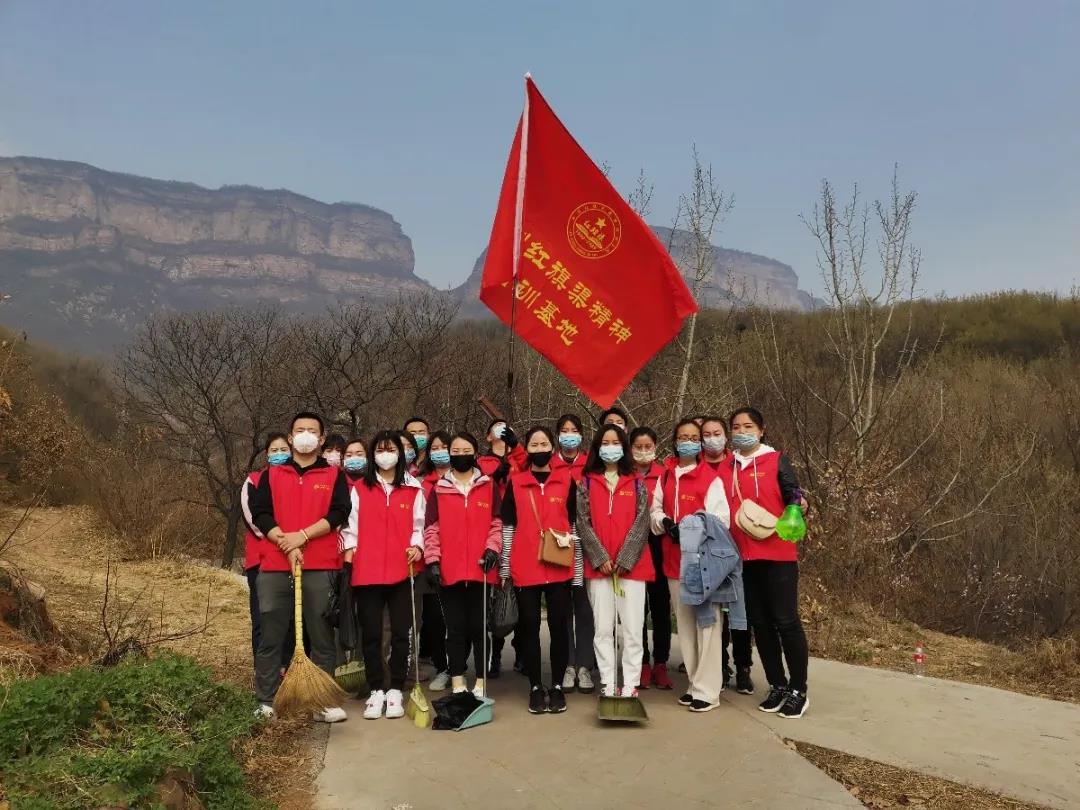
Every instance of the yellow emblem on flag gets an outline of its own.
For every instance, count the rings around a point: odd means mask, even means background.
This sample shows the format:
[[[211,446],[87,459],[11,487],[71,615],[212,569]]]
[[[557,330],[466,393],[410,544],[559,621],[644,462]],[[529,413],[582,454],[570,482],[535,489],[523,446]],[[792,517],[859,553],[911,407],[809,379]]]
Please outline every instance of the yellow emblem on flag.
[[[578,206],[571,214],[567,226],[567,237],[570,247],[580,256],[590,259],[599,259],[610,255],[618,246],[621,239],[621,223],[615,211],[608,206],[598,202],[589,202]]]

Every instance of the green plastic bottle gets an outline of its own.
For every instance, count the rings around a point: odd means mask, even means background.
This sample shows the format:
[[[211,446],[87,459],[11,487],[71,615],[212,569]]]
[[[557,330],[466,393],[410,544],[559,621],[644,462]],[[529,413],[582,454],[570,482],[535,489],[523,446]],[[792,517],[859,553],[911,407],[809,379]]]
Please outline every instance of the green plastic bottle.
[[[776,527],[776,533],[782,539],[789,542],[797,542],[806,537],[807,529],[801,508],[797,503],[787,506],[778,521]]]

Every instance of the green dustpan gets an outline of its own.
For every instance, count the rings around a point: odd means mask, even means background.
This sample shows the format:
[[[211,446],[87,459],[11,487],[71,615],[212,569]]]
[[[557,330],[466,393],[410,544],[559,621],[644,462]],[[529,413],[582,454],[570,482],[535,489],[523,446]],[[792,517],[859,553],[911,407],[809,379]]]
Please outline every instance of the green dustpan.
[[[355,694],[365,691],[367,684],[365,668],[361,661],[350,660],[334,670],[334,678],[338,685],[347,692]]]
[[[644,722],[649,719],[647,712],[641,700],[636,697],[628,697],[606,696],[601,695],[598,701],[597,713],[598,719],[602,721],[625,722]],[[620,691],[617,683],[622,680],[618,676],[620,666],[619,645],[619,630],[618,611],[616,611],[615,646],[616,692]],[[613,588],[617,599],[625,597],[625,593],[621,587],[617,575],[613,575]]]

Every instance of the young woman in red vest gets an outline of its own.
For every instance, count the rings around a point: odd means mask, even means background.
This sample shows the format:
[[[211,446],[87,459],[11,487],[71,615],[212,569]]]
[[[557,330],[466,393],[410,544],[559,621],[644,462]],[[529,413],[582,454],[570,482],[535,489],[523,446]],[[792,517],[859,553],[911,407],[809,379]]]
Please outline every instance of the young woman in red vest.
[[[689,679],[688,690],[677,701],[694,712],[707,712],[719,706],[719,696],[724,687],[722,659],[722,621],[704,628],[698,627],[694,608],[681,603],[679,589],[681,555],[678,544],[680,519],[702,509],[718,517],[725,526],[729,523],[729,508],[722,484],[711,468],[702,462],[701,429],[695,420],[683,419],[676,425],[673,435],[674,457],[666,467],[654,492],[651,511],[653,532],[666,535],[662,538],[663,574],[667,581],[677,620],[679,643]]]
[[[271,703],[280,684],[282,647],[292,630],[294,604],[292,571],[295,565],[302,568],[303,623],[310,646],[309,656],[316,665],[332,675],[337,655],[333,629],[324,616],[342,566],[342,540],[340,530],[353,513],[348,485],[340,469],[330,466],[319,452],[324,439],[323,421],[316,413],[304,412],[295,415],[290,428],[291,458],[282,464],[267,468],[250,498],[252,523],[264,536],[257,584],[261,623],[261,639],[256,658],[256,690],[260,715],[272,717]],[[315,720],[334,723],[347,718],[341,707],[327,707],[315,713]]]
[[[401,717],[404,713],[402,690],[406,681],[413,607],[409,578],[409,565],[416,574],[422,569],[423,530],[425,517],[425,498],[421,482],[408,473],[400,432],[383,430],[374,436],[368,450],[369,463],[363,478],[355,487],[358,497],[356,550],[353,561],[352,580],[360,623],[365,667],[371,691],[364,710],[365,719],[391,718]],[[383,639],[383,611],[388,610],[390,623],[389,690],[384,682]]]
[[[266,468],[249,473],[241,489],[241,508],[245,523],[244,567],[249,589],[249,608],[252,630],[252,649],[253,659],[257,652],[261,635],[257,582],[260,565],[262,533],[253,525],[250,507],[250,494],[256,488]],[[272,432],[267,435],[264,450],[268,466],[276,466],[287,462],[291,453],[286,434],[282,432]],[[287,666],[292,654],[293,644],[287,644],[287,658],[283,649],[283,666]]]
[[[798,577],[797,544],[781,540],[776,534],[761,541],[742,531],[733,519],[731,530],[744,559],[743,576],[750,625],[770,690],[758,709],[791,719],[801,717],[809,706],[807,694],[808,645],[798,611]],[[730,420],[733,457],[719,472],[731,502],[732,515],[736,514],[744,499],[751,500],[778,517],[789,504],[805,505],[794,469],[786,457],[762,441],[765,422],[759,410],[745,406],[734,412]]]
[[[667,671],[667,663],[670,655],[672,627],[671,618],[671,598],[667,582],[662,572],[662,546],[661,535],[651,532],[651,520],[647,551],[653,562],[654,576],[646,584],[646,613],[652,618],[653,640],[651,662],[647,626],[643,630],[643,656],[639,686],[644,689],[652,686],[664,690],[672,690],[673,684]],[[642,426],[632,430],[629,439],[635,466],[645,485],[651,502],[664,469],[656,460],[658,443],[658,437],[651,428]]]
[[[595,687],[591,676],[596,663],[593,647],[594,629],[592,611],[584,581],[584,572],[581,554],[578,545],[571,591],[571,600],[568,624],[569,649],[566,669],[563,675],[562,688],[566,693],[576,688],[583,693],[592,693]],[[552,470],[567,470],[573,481],[579,484],[584,470],[587,453],[582,449],[583,431],[581,419],[573,414],[565,414],[556,421],[556,431],[559,447],[552,461]]]
[[[480,698],[484,693],[484,668],[483,579],[486,574],[493,584],[501,541],[500,500],[498,490],[491,478],[476,466],[478,446],[472,434],[460,432],[449,441],[451,471],[437,481],[428,499],[425,534],[425,561],[432,579],[441,586],[440,597],[447,631],[446,647],[453,692],[466,692],[466,666],[471,647],[476,673],[474,692]]]
[[[448,660],[446,638],[447,629],[438,589],[439,583],[434,580],[430,567],[428,573],[422,582],[417,582],[418,589],[420,626],[419,651],[421,662],[430,661],[436,672],[427,686],[432,691],[443,691],[449,686],[451,679]],[[433,491],[438,481],[450,472],[450,449],[451,437],[448,432],[440,430],[427,437],[426,452],[423,462],[418,466],[426,500],[430,503]],[[417,419],[406,424],[416,427]]]
[[[519,613],[518,634],[525,672],[530,681],[529,712],[535,714],[546,712],[559,713],[566,711],[565,697],[557,679],[566,667],[568,648],[567,624],[571,594],[572,567],[555,565],[539,560],[539,546],[542,529],[571,532],[576,508],[575,488],[567,469],[552,470],[554,437],[547,428],[535,426],[525,434],[524,441],[530,468],[511,475],[500,510],[503,540],[499,576],[510,580],[517,589]],[[553,684],[545,693],[541,679],[540,640],[541,601],[546,601]]]
[[[595,622],[594,649],[604,696],[615,696],[618,662],[615,657],[614,635],[619,632],[623,675],[622,697],[637,696],[642,662],[642,631],[644,620],[647,583],[656,576],[647,546],[649,531],[649,496],[644,482],[635,470],[626,433],[617,425],[609,424],[598,431],[590,449],[577,499],[577,528],[586,559],[585,572],[587,588]],[[615,576],[622,593],[617,594]]]
[[[451,435],[446,431],[441,430],[431,434],[428,440],[426,457],[419,470],[426,497],[430,497],[436,482],[450,472],[450,449]]]
[[[366,448],[362,439],[355,437],[349,440],[345,447],[343,459],[343,468],[349,482],[354,483],[362,478],[368,464]]]

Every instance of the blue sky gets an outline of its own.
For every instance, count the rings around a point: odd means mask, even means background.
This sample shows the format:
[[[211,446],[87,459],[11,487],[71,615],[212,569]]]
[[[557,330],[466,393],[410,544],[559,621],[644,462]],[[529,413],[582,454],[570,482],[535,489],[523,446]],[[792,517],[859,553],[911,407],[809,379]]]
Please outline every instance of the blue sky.
[[[666,225],[688,180],[693,142],[737,203],[717,242],[781,259],[796,268],[804,288],[820,290],[812,241],[798,217],[811,209],[822,177],[847,190],[856,181],[869,197],[886,194],[894,162],[899,164],[902,182],[920,193],[915,236],[924,253],[922,292],[957,294],[1013,288],[1070,290],[1080,275],[1080,2],[677,2],[269,2],[0,0],[0,152],[85,161],[108,169],[216,186],[229,182],[288,188],[326,201],[351,200],[391,211],[414,242],[418,273],[441,287],[463,281],[486,241],[510,142],[522,102],[522,74],[530,69],[542,92],[595,161],[609,163],[615,184],[626,193],[642,168],[656,185],[652,221]]]

